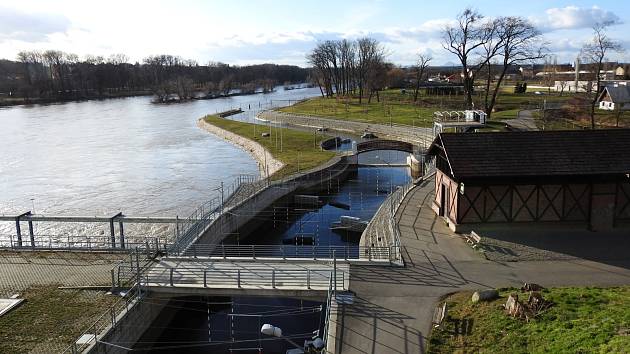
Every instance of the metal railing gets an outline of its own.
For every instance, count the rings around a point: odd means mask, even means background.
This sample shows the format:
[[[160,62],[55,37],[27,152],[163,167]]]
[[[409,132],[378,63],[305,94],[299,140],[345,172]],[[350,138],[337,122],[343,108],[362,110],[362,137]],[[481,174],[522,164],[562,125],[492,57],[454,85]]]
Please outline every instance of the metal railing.
[[[229,208],[239,204],[256,193],[263,189],[268,185],[268,181],[264,180],[257,176],[251,175],[239,175],[232,184],[226,186],[222,183],[217,189],[221,195],[205,202],[198,207],[185,219],[178,225],[176,240],[171,246],[171,250],[183,250],[193,243],[200,234],[216,219]]]
[[[324,323],[323,338],[324,344],[324,348],[327,348],[329,334],[330,330],[331,322],[331,313],[332,309],[333,297],[335,294],[333,284],[333,277],[331,274],[329,285],[326,303],[326,311]]]
[[[298,184],[307,181],[323,181],[325,177],[329,178],[334,174],[343,171],[342,166],[348,163],[346,157],[339,156],[315,168],[273,181],[268,178],[261,178],[254,176],[244,175],[238,178],[233,185],[229,195],[225,198],[223,186],[219,188],[222,192],[222,196],[211,200],[203,204],[192,213],[189,217],[179,224],[183,227],[177,231],[178,235],[176,241],[169,248],[170,253],[184,253],[208,227],[223,214],[237,207],[250,198],[268,188],[284,188],[288,190],[294,189]]]
[[[128,291],[115,303],[99,316],[96,319],[93,323],[80,334],[78,338],[88,339],[79,343],[76,341],[66,348],[62,353],[67,353],[76,354],[81,353],[90,347],[97,344],[100,336],[109,329],[115,327],[121,315],[129,311],[142,297],[142,292],[137,284]]]
[[[235,269],[216,269],[198,266],[187,265],[186,267],[158,267],[152,268],[142,274],[140,284],[144,286],[167,287],[194,287],[228,289],[289,289],[318,290],[327,289],[332,273],[329,269],[293,269],[289,268],[263,269],[259,267]],[[333,283],[339,289],[346,289],[347,285],[344,272],[337,270]]]
[[[218,244],[193,244],[184,251],[171,253],[167,251],[167,256],[178,257],[209,258],[236,259],[279,258],[280,259],[295,259],[328,260],[333,258],[347,260],[385,261],[390,262],[394,261],[398,251],[391,246],[377,247],[371,247],[355,245],[345,245],[341,246],[331,245],[243,245]]]
[[[146,235],[128,236],[128,240],[125,243],[125,248],[117,247],[112,247],[110,237],[103,235],[35,235],[27,240],[19,240],[17,235],[10,234],[8,235],[0,235],[0,249],[23,250],[46,250],[69,251],[79,251],[96,252],[100,251],[115,252],[132,252],[136,249],[147,250],[161,250],[167,242],[162,239]]]

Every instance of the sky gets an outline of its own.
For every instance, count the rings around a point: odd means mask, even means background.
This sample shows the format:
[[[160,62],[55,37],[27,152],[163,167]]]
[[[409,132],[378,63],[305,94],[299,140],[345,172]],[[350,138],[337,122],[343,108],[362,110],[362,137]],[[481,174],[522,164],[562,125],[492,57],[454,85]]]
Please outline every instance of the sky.
[[[387,50],[389,61],[401,65],[412,65],[420,52],[433,56],[432,65],[454,64],[457,60],[441,47],[441,30],[469,5],[487,17],[524,16],[540,29],[551,53],[555,54],[559,63],[569,62],[575,58],[584,42],[591,38],[593,23],[610,20],[615,23],[608,31],[610,37],[621,42],[624,47],[630,49],[630,19],[630,1],[623,0],[575,1],[554,1],[532,0],[525,1],[479,0],[472,2],[449,0],[434,1],[416,0],[292,0],[229,0],[196,1],[190,0],[153,1],[125,0],[91,1],[57,0],[53,1],[29,0],[0,0],[0,58],[15,60],[18,51],[38,49],[57,49],[83,56],[89,54],[106,56],[116,53],[126,54],[132,62],[141,61],[144,57],[157,54],[172,54],[204,64],[210,61],[241,65],[260,63],[290,64],[307,66],[305,55],[320,41],[329,39],[354,38],[369,36],[379,40]],[[611,55],[610,60],[630,61],[630,50]]]

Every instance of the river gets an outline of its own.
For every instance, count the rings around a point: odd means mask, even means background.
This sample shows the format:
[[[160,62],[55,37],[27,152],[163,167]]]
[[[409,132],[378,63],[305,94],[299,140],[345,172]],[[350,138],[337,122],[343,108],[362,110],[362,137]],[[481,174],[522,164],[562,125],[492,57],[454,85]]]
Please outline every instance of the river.
[[[185,103],[165,105],[152,104],[150,96],[53,104],[0,108],[0,214],[16,214],[31,210],[39,214],[112,215],[120,211],[128,215],[155,216],[185,216],[202,202],[213,197],[221,181],[229,181],[239,174],[258,174],[256,163],[246,152],[198,128],[195,121],[204,115],[240,107],[247,111],[241,115],[248,120],[261,109],[289,104],[301,99],[319,95],[319,89],[309,88],[286,91],[280,86],[273,93],[194,101]],[[5,222],[0,228],[3,233],[13,228]]]

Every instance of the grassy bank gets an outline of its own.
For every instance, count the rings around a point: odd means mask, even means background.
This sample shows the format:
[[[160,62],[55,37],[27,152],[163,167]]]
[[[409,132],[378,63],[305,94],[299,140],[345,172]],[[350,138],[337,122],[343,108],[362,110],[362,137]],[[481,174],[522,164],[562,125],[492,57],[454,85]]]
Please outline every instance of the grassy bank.
[[[0,353],[48,353],[61,352],[73,342],[94,321],[95,317],[102,314],[116,301],[118,297],[95,291],[60,290],[55,286],[30,288],[21,295],[26,300],[18,307],[0,318]]]
[[[288,107],[280,108],[283,112],[336,118],[362,122],[386,124],[392,123],[431,127],[433,120],[434,111],[451,110],[463,110],[464,95],[420,95],[417,103],[413,101],[412,91],[391,90],[381,92],[379,103],[374,96],[370,104],[366,98],[360,104],[358,98],[314,98]],[[561,96],[555,93],[539,95],[533,93],[515,94],[510,92],[511,88],[506,88],[498,97],[492,119],[503,119],[516,118],[518,110],[541,106],[545,99],[547,103],[558,102],[564,102],[570,99],[569,95]],[[474,96],[475,107],[483,107],[482,96],[478,94]]]
[[[554,305],[538,318],[528,323],[505,315],[502,306],[511,292],[519,292],[511,288],[500,292],[501,298],[491,302],[472,304],[470,300],[471,292],[458,293],[447,297],[448,315],[443,325],[432,332],[428,349],[429,353],[605,353],[628,353],[630,346],[630,287],[618,288],[555,288],[543,290],[544,298],[553,301]],[[518,296],[526,300],[527,294]]]
[[[283,128],[271,128],[260,125],[235,121],[212,115],[204,118],[206,122],[258,143],[265,147],[275,158],[283,162],[285,166],[271,177],[277,179],[286,176],[318,166],[331,159],[335,154],[334,152],[321,150],[319,145],[321,141],[330,138],[314,131],[311,133]],[[263,132],[271,133],[269,137],[262,137]]]

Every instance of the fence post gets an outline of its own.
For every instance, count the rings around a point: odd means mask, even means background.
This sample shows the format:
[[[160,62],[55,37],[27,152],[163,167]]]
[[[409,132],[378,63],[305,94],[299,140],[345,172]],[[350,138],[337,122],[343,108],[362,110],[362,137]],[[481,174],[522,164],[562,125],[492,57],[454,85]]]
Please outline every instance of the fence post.
[[[116,286],[115,279],[115,271],[113,267],[111,270],[111,274],[112,290],[116,289],[115,288],[115,284]]]
[[[205,268],[203,271],[203,284],[204,288],[207,287],[207,271]]]
[[[335,294],[336,292],[336,287],[337,283],[336,278],[336,259],[335,250],[333,250],[333,272],[334,290]]]
[[[237,287],[240,288],[241,288],[241,274],[240,270],[237,270]]]
[[[173,286],[173,280],[174,268],[170,268],[170,276],[169,283],[170,281],[170,286]]]
[[[310,286],[310,282],[311,278],[310,269],[307,269],[307,289],[308,289],[312,288]]]
[[[275,288],[275,269],[273,269],[272,272],[272,288],[276,289]]]

